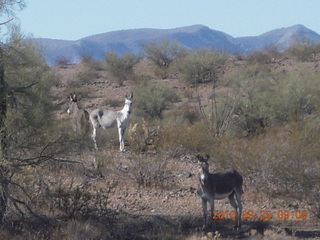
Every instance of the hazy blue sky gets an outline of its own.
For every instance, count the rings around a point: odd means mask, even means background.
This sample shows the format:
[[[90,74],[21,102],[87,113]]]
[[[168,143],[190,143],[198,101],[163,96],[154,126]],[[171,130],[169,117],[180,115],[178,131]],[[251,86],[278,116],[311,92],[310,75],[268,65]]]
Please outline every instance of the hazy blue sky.
[[[27,35],[31,34],[35,37],[41,37],[58,39],[75,40],[91,35],[117,30],[140,28],[157,28],[164,29],[187,26],[197,24],[203,24],[213,29],[225,32],[235,37],[259,35],[267,31],[278,28],[291,26],[297,24],[302,24],[320,34],[320,0],[158,0],[44,0],[26,0],[27,6],[23,11],[17,13],[17,18],[16,22],[20,24],[23,33]]]

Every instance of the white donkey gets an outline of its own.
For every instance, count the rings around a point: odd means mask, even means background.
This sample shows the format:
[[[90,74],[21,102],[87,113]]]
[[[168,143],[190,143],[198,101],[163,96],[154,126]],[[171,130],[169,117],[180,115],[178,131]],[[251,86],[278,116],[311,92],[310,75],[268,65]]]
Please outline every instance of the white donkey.
[[[74,131],[80,134],[85,134],[90,131],[89,130],[90,126],[89,121],[89,113],[84,109],[79,108],[78,104],[78,100],[76,94],[74,93],[75,94],[70,94],[70,98],[69,105],[67,112],[72,115],[72,123]]]
[[[118,111],[114,111],[103,109],[97,109],[93,110],[90,114],[90,120],[92,124],[93,128],[92,138],[94,142],[95,147],[97,150],[96,135],[96,131],[101,125],[104,129],[111,128],[117,125],[118,129],[120,146],[120,151],[125,151],[124,136],[125,131],[127,127],[129,124],[129,116],[132,110],[132,103],[133,93],[131,92],[130,96],[125,95],[125,104],[122,110]]]

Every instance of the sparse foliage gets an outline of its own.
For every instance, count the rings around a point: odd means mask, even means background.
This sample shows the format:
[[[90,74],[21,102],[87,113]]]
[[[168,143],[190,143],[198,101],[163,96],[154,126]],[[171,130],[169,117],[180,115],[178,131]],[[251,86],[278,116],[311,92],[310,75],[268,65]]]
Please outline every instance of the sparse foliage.
[[[319,90],[318,81],[316,81],[316,76],[312,74],[306,74],[304,77],[304,81],[301,81],[300,76],[293,74],[285,74],[282,72],[274,74],[272,73],[260,70],[258,74],[253,74],[245,75],[240,81],[245,84],[241,100],[235,112],[236,116],[235,121],[238,125],[243,130],[249,135],[264,132],[265,129],[274,125],[287,123],[292,121],[296,121],[306,114],[312,114],[316,109],[317,102],[319,97]]]
[[[154,64],[157,68],[157,75],[159,75],[163,78],[167,77],[169,69],[170,66],[173,60],[181,55],[183,55],[185,51],[177,42],[173,42],[167,39],[163,39],[159,42],[154,41],[149,43],[148,43],[144,46],[144,50],[146,53],[148,57]]]
[[[136,56],[130,53],[126,53],[121,56],[119,56],[117,52],[111,51],[112,52],[108,52],[105,56],[105,60],[107,65],[108,72],[109,71],[118,79],[120,83],[123,81],[133,77],[133,69],[134,65],[138,62],[139,58]]]
[[[29,205],[30,198],[26,190],[24,183],[29,182],[19,176],[21,174],[30,176],[24,169],[30,166],[37,166],[42,164],[52,158],[52,154],[58,146],[55,141],[58,137],[51,127],[52,121],[52,102],[48,93],[53,77],[43,60],[34,47],[22,39],[18,28],[14,28],[6,45],[1,45],[1,101],[1,144],[0,182],[1,186],[0,209],[0,221],[2,221],[9,209],[15,211],[20,215],[33,214],[33,212]],[[21,178],[25,182],[20,182]]]
[[[69,58],[62,56],[61,56],[56,59],[56,63],[61,67],[64,68],[68,65],[70,65],[70,61],[71,62]]]
[[[137,110],[141,110],[148,116],[152,118],[162,118],[162,112],[168,108],[172,103],[177,102],[179,98],[175,92],[164,84],[153,84],[149,82],[141,82],[134,90],[136,98],[135,103]]]
[[[24,0],[1,0],[0,3],[0,12],[4,14],[9,17],[15,16],[15,12],[17,9],[22,10],[26,5],[26,4]]]
[[[177,67],[181,75],[183,80],[187,81],[193,84],[199,83],[212,82],[217,80],[218,69],[224,64],[225,60],[225,56],[217,54],[212,51],[208,49],[202,49],[196,50],[191,52],[184,57],[177,59]]]
[[[297,38],[295,41],[294,39],[286,51],[288,54],[294,57],[301,61],[309,61],[313,60],[314,55],[319,54],[320,52],[320,44],[318,43],[313,43],[309,41],[299,41]]]
[[[281,54],[278,51],[276,46],[268,46],[261,50],[257,50],[251,53],[247,56],[247,61],[251,64],[266,64],[271,63],[273,59],[277,59]]]
[[[167,160],[159,157],[145,159],[138,156],[134,156],[131,160],[130,173],[130,177],[132,177],[137,184],[143,187],[166,188],[173,184],[167,179],[171,175],[166,166],[168,162]]]

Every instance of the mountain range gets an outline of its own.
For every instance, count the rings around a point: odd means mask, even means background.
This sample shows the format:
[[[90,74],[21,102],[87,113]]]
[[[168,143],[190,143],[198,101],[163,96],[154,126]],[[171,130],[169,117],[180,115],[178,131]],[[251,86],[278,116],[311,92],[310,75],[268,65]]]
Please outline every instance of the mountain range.
[[[81,56],[90,55],[98,60],[102,60],[106,52],[113,50],[120,54],[128,52],[136,54],[143,54],[143,45],[151,41],[158,41],[162,39],[167,39],[176,41],[181,45],[189,49],[205,48],[205,47],[230,53],[249,53],[255,50],[258,50],[271,45],[276,46],[281,50],[288,46],[294,40],[300,40],[314,42],[320,42],[320,35],[314,31],[302,25],[296,25],[289,27],[273,30],[258,36],[240,37],[234,37],[224,32],[211,29],[203,25],[195,25],[185,27],[170,29],[142,29],[122,30],[109,32],[90,36],[75,41],[50,39],[42,38],[36,38],[32,39],[33,43],[41,49],[49,65],[55,65],[58,58],[64,57],[71,63],[80,62]]]

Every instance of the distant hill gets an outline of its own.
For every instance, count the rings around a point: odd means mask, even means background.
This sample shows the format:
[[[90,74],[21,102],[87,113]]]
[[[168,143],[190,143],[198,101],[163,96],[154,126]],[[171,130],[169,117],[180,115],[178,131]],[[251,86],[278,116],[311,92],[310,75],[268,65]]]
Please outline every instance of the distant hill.
[[[273,45],[278,47],[278,49],[282,49],[289,46],[293,40],[305,41],[316,42],[320,42],[320,35],[317,33],[309,29],[302,25],[295,25],[290,27],[273,30],[265,33],[259,36],[253,37],[244,37],[236,38],[239,43],[240,43],[242,52],[248,53],[249,52],[266,47],[267,46]]]
[[[297,25],[290,27],[273,30],[259,36],[243,37],[235,38],[223,32],[211,29],[202,25],[195,25],[191,26],[171,29],[143,29],[123,30],[104,33],[90,36],[74,41],[59,40],[40,38],[31,39],[42,50],[49,65],[55,65],[58,58],[63,56],[69,59],[71,63],[75,63],[79,61],[81,56],[89,54],[96,59],[101,60],[106,52],[113,50],[121,54],[128,52],[138,54],[143,53],[143,45],[151,41],[165,39],[176,40],[183,46],[189,49],[194,49],[208,47],[217,50],[225,51],[229,53],[248,53],[254,50],[260,49],[270,45],[275,45],[281,49],[287,47],[293,39],[301,39],[316,42],[320,42],[320,35],[302,25]]]

